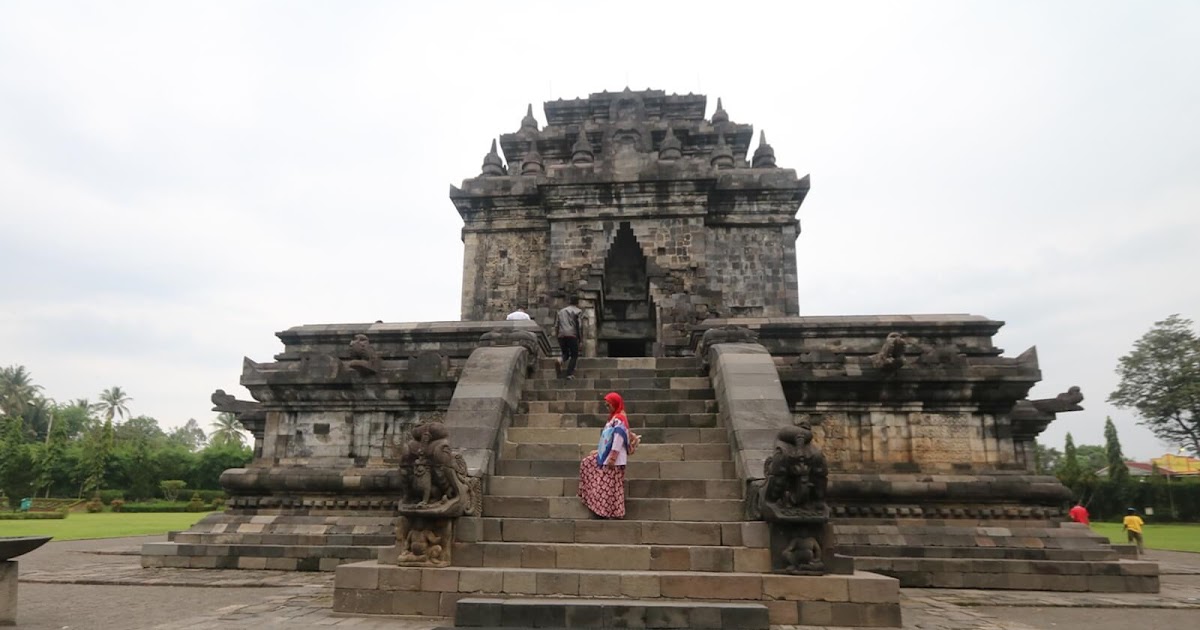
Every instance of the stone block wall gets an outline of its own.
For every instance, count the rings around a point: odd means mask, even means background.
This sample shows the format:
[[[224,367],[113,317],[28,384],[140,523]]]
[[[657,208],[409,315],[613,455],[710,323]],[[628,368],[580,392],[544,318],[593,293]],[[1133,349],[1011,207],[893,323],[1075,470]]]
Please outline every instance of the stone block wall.
[[[778,227],[717,226],[709,230],[708,262],[707,271],[711,277],[720,279],[713,287],[720,290],[721,297],[719,310],[722,317],[777,317],[798,314],[798,285],[795,242],[797,235],[795,223]]]
[[[317,410],[275,411],[267,413],[262,459],[281,466],[300,465],[316,465],[337,467],[356,465],[381,465],[394,459],[393,449],[405,441],[412,427],[423,421],[443,419],[445,413],[440,410],[379,410],[321,409]]]
[[[916,471],[950,473],[968,470],[1000,469],[1009,470],[1021,468],[1007,430],[1007,417],[968,406],[955,408],[927,409],[920,403],[899,404],[823,405],[798,406],[793,413],[795,422],[808,421],[813,427],[817,441],[823,445],[832,470],[863,471]]]
[[[554,313],[548,300],[551,288],[548,282],[548,232],[544,229],[523,229],[485,233],[472,231],[463,233],[464,255],[462,293],[462,319],[478,321],[502,320],[519,305],[526,305],[532,317],[543,323]]]

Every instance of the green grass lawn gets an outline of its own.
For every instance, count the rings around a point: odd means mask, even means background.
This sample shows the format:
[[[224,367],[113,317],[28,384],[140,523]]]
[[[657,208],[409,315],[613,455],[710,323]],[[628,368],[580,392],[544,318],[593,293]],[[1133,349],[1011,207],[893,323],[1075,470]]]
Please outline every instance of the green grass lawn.
[[[42,520],[0,520],[0,536],[17,536],[50,535],[57,541],[162,534],[172,530],[185,530],[207,513],[105,513],[72,513],[66,519]]]
[[[1147,523],[1143,529],[1144,544],[1146,548],[1179,551],[1200,552],[1200,524],[1161,524]],[[1120,523],[1098,523],[1094,522],[1090,525],[1094,531],[1108,537],[1111,542],[1123,544],[1128,541]]]

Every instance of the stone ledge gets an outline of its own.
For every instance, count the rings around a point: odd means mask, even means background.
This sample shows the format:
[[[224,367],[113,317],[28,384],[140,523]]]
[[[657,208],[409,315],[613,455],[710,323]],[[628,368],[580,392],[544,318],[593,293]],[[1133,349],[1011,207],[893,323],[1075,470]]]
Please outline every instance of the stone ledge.
[[[678,602],[655,600],[608,600],[553,598],[492,598],[468,597],[458,600],[455,619],[457,627],[483,627],[499,625],[503,627],[674,628],[769,630],[768,608],[761,604],[718,602]]]
[[[537,595],[660,598],[682,600],[708,600],[716,592],[723,600],[752,601],[769,600],[874,603],[899,602],[899,584],[894,578],[857,570],[853,575],[802,576],[749,572],[641,571],[633,570],[481,567],[450,567],[437,569],[388,565],[373,560],[338,566],[335,576],[335,588],[355,588],[348,585],[373,585],[380,591],[427,591],[435,578],[438,591],[466,593],[499,593],[507,595]]]
[[[1129,561],[1072,562],[972,559],[888,558],[857,556],[854,561],[860,568],[897,578],[902,587],[956,588],[979,589],[1122,593],[1158,593],[1160,588],[1157,563]]]

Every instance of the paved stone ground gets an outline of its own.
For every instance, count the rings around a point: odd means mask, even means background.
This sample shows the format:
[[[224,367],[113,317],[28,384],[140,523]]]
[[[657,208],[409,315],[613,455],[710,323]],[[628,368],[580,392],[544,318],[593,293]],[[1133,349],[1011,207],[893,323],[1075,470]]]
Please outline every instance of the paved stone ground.
[[[326,573],[176,569],[141,569],[136,553],[142,543],[163,537],[130,538],[52,543],[21,558],[20,610],[18,628],[33,630],[116,628],[135,630],[205,630],[286,627],[292,630],[351,627],[361,630],[430,630],[451,625],[447,619],[345,616],[332,613],[332,574]],[[1200,554],[1151,552],[1163,570],[1161,594],[1109,594],[931,589],[903,589],[902,599],[905,630],[1174,630],[1195,627],[1200,616]],[[810,626],[784,628],[817,630]]]

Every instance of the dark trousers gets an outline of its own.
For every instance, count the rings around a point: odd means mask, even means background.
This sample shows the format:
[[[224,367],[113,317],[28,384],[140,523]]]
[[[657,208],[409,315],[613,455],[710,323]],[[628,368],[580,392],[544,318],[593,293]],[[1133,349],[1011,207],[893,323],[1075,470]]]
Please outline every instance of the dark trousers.
[[[579,355],[579,341],[577,337],[559,337],[558,340],[562,354],[563,367],[564,371],[563,376],[573,376]]]

